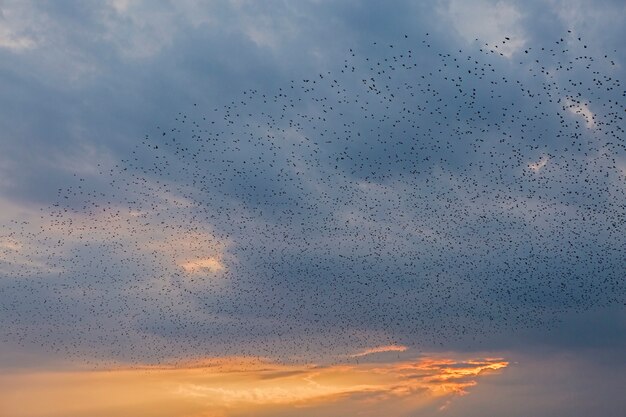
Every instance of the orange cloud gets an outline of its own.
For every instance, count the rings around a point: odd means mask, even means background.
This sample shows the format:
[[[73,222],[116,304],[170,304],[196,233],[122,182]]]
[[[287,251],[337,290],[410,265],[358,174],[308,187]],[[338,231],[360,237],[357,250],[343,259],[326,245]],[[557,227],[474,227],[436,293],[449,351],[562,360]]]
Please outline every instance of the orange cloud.
[[[405,346],[399,345],[389,345],[387,346],[381,346],[367,349],[357,353],[351,355],[349,356],[354,358],[359,357],[366,356],[371,354],[387,352],[403,352],[409,349]]]
[[[218,258],[214,257],[207,257],[209,258],[197,259],[181,263],[181,267],[188,273],[214,272],[218,272],[224,270],[224,265]]]
[[[25,372],[4,373],[0,377],[0,396],[1,412],[14,417],[29,417],[129,415],[180,417],[220,416],[235,417],[246,415],[266,416],[283,415],[296,408],[299,417],[314,415],[337,416],[362,412],[368,415],[376,410],[395,410],[400,414],[428,406],[442,407],[454,397],[466,394],[469,387],[477,384],[479,377],[506,367],[509,363],[498,358],[456,360],[447,358],[430,357],[392,363],[371,363],[359,365],[289,365],[260,360],[256,361],[238,358],[215,359],[183,367],[148,367],[140,369],[112,369],[105,371]]]

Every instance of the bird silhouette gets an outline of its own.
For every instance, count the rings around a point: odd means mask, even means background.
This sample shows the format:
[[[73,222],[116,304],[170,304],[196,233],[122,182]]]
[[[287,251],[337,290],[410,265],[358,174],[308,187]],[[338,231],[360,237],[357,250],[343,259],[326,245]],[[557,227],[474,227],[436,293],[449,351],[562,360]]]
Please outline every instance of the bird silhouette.
[[[26,346],[37,345],[72,357],[135,363],[159,362],[214,355],[264,356],[305,361],[358,346],[399,343],[421,348],[449,343],[477,344],[495,334],[534,328],[551,329],[564,314],[625,304],[626,186],[624,123],[626,90],[618,77],[619,68],[608,54],[590,52],[581,38],[569,31],[551,43],[527,45],[508,56],[501,45],[516,41],[512,35],[494,44],[474,44],[466,50],[445,50],[427,34],[418,40],[406,34],[393,44],[378,40],[365,48],[354,47],[328,72],[306,74],[268,92],[261,87],[238,92],[214,109],[195,101],[168,121],[161,120],[119,163],[100,167],[97,182],[78,177],[58,190],[57,204],[42,210],[39,223],[13,221],[3,227],[1,252],[5,329],[2,336]]]

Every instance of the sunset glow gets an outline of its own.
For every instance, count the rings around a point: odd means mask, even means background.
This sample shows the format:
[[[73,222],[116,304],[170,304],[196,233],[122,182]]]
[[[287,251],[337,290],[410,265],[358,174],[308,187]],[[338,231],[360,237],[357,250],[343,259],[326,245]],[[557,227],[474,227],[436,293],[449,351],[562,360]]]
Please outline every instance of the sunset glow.
[[[626,0],[349,0],[62,0],[0,0],[0,417],[626,417],[626,41]]]
[[[255,361],[243,358],[228,358],[209,360],[183,367],[146,367],[138,369],[114,369],[97,371],[33,372],[23,371],[0,375],[0,388],[3,394],[2,411],[13,417],[42,417],[71,415],[77,417],[103,415],[123,409],[136,415],[182,417],[209,416],[242,416],[254,409],[255,415],[270,416],[297,406],[305,416],[315,415],[330,404],[336,412],[325,411],[326,415],[341,415],[347,408],[364,412],[400,406],[407,411],[440,404],[457,396],[464,395],[483,378],[507,367],[508,363],[501,359],[448,359],[441,357],[424,357],[414,360],[389,363],[376,363],[317,366],[313,365],[282,365],[263,360]]]
[[[182,268],[189,273],[198,273],[203,271],[210,272],[216,272],[224,270],[224,265],[216,258],[210,257],[212,258],[199,259],[185,262],[181,264]]]

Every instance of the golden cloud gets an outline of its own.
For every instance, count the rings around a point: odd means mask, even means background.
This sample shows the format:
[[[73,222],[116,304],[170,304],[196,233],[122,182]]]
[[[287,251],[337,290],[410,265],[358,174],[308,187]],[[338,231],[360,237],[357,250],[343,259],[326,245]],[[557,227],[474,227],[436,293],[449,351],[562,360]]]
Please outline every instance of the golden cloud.
[[[225,268],[222,262],[216,257],[210,257],[202,259],[197,259],[189,261],[183,262],[180,266],[188,273],[214,272],[218,272],[224,270]]]
[[[101,415],[132,415],[174,417],[221,416],[230,417],[248,415],[271,416],[297,408],[299,416],[317,415],[338,416],[365,410],[415,410],[427,406],[443,407],[451,399],[467,393],[468,388],[477,384],[479,377],[506,367],[508,363],[500,358],[468,359],[463,360],[432,357],[426,357],[413,360],[388,363],[372,363],[357,365],[298,365],[278,364],[270,361],[235,358],[212,359],[183,367],[146,367],[139,369],[112,369],[105,371],[28,372],[0,375],[0,401],[2,412],[15,417],[49,417],[70,415],[78,417]]]
[[[390,345],[386,346],[382,346],[366,349],[360,352],[354,354],[348,355],[353,358],[366,356],[371,354],[387,352],[403,352],[409,349],[405,346],[399,345]]]

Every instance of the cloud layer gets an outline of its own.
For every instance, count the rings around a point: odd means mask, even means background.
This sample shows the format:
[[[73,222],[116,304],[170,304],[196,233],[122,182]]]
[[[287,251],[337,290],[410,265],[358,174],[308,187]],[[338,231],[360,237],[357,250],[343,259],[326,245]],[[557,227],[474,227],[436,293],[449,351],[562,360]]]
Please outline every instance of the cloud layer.
[[[624,6],[622,2],[498,1],[373,2],[277,1],[115,1],[86,6],[80,2],[3,1],[0,9],[0,275],[0,369],[62,366],[68,362],[105,366],[180,363],[208,357],[267,357],[272,372],[311,373],[302,363],[349,361],[348,374],[382,355],[396,355],[397,392],[412,391],[400,362],[414,350],[528,352],[545,345],[575,353],[590,347],[606,352],[624,345],[623,331],[626,162],[624,135]],[[332,392],[351,404],[372,399],[368,390]],[[185,392],[197,399],[210,392],[207,385],[188,383]],[[475,363],[461,362],[433,364],[433,374]],[[430,389],[421,372],[416,387]],[[390,385],[365,379],[355,385]],[[230,397],[250,395],[250,385]],[[340,371],[326,364],[321,373]],[[454,413],[443,401],[435,406]]]
[[[22,373],[5,375],[0,379],[3,395],[2,411],[17,417],[58,416],[70,414],[78,417],[100,415],[121,410],[147,416],[189,417],[194,416],[234,416],[254,414],[259,416],[282,415],[297,407],[302,415],[342,415],[346,412],[361,412],[370,415],[390,407],[403,414],[410,411],[435,409],[458,396],[463,395],[480,380],[506,367],[508,363],[500,359],[455,359],[432,357],[403,362],[365,364],[361,365],[305,366],[280,365],[266,361],[253,361],[243,358],[223,358],[185,367],[126,370],[121,369],[96,372],[85,371],[38,373]]]

